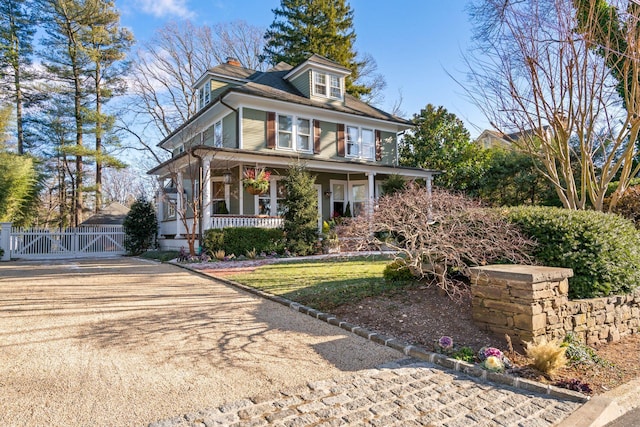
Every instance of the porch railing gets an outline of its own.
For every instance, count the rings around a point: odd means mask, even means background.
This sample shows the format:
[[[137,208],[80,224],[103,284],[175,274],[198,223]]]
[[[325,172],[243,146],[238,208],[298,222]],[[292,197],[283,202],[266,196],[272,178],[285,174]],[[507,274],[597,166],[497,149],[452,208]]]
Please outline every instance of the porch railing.
[[[216,216],[212,217],[212,228],[216,228],[216,229],[228,227],[247,227],[270,228],[278,228],[283,226],[283,219],[279,217],[242,216],[236,216],[226,215],[224,216]]]

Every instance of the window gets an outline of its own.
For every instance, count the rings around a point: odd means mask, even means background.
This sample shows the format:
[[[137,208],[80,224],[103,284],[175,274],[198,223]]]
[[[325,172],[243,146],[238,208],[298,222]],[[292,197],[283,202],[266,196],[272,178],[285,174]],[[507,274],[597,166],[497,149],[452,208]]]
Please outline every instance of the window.
[[[369,160],[375,160],[375,134],[372,129],[360,128],[353,126],[347,126],[346,139],[346,156],[348,157],[361,158]]]
[[[278,131],[277,135],[278,141],[278,148],[293,149],[292,143],[293,131],[293,120],[292,116],[284,115],[278,115]]]
[[[350,194],[352,214],[354,217],[359,215],[364,212],[365,207],[367,200],[367,185],[363,183],[352,183],[351,186],[351,194]]]
[[[284,215],[284,200],[286,197],[286,188],[283,180],[277,180],[276,183],[276,207],[277,205],[276,213],[279,217]]]
[[[324,73],[315,71],[313,73],[313,95],[332,98],[335,99],[343,99],[343,80],[340,76],[328,73]],[[328,85],[329,90],[326,89]]]
[[[199,109],[201,109],[210,102],[211,90],[211,85],[210,81],[207,81],[203,87],[199,89],[198,93],[199,97]]]
[[[347,128],[347,150],[346,155],[350,157],[359,157],[359,131],[357,127],[349,126]]]
[[[340,216],[344,215],[345,205],[346,204],[345,197],[345,183],[333,183],[332,186],[332,197],[333,201],[332,206],[332,216]]]
[[[375,142],[374,131],[371,129],[365,129],[363,128],[361,132],[361,154],[363,158],[370,159],[374,159],[375,151]]]
[[[300,151],[311,151],[311,143],[310,145],[311,137],[311,131],[310,120],[298,118],[297,123],[297,149]]]
[[[221,181],[212,181],[212,190],[211,213],[213,215],[228,214],[228,209],[226,205],[225,196],[225,184]]]
[[[342,91],[341,87],[340,78],[334,75],[330,75],[330,96],[333,98],[342,99]]]
[[[166,219],[175,219],[176,217],[176,202],[172,201],[168,201],[167,204],[167,208]]]
[[[219,121],[215,123],[214,128],[214,147],[220,148],[223,147],[223,136],[222,125],[222,121]]]
[[[326,75],[324,74],[319,73],[315,72],[314,75],[315,75],[314,94],[318,95],[327,96],[326,79]]]

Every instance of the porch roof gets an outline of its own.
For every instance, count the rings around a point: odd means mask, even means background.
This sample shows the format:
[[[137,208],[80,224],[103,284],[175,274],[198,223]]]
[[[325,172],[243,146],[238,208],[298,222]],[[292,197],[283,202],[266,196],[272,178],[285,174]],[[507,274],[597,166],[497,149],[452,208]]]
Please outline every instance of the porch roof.
[[[208,156],[217,161],[252,164],[267,167],[288,167],[291,163],[299,161],[305,164],[309,170],[322,172],[345,173],[371,173],[389,175],[395,174],[413,178],[427,178],[443,172],[438,170],[396,166],[380,165],[367,162],[361,162],[353,160],[325,159],[319,159],[312,154],[273,152],[266,153],[262,152],[253,152],[239,149],[221,148],[201,145],[191,148],[195,156],[203,158]],[[189,165],[189,152],[184,152],[160,164],[147,172],[150,175],[164,176],[169,174]]]

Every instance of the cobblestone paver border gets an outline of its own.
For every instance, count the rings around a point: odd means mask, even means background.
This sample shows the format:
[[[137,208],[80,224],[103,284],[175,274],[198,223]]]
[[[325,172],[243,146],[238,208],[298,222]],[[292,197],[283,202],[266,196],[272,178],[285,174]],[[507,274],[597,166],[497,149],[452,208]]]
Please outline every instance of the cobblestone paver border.
[[[495,385],[468,376],[442,370],[429,363],[411,358],[382,366],[378,369],[370,369],[336,379],[312,382],[296,389],[229,403],[213,409],[196,412],[152,423],[148,427],[281,426],[286,427],[309,426],[325,427],[349,425],[376,426],[506,426],[543,427],[555,425],[579,407],[581,403]]]
[[[589,397],[577,392],[559,387],[501,373],[490,372],[476,365],[447,357],[442,354],[431,352],[419,346],[415,346],[395,338],[386,336],[339,319],[331,314],[322,312],[296,302],[242,284],[183,264],[173,263],[173,264],[205,277],[213,278],[250,293],[286,306],[297,311],[339,327],[369,340],[395,349],[408,356],[453,370],[461,372],[472,377],[535,393],[548,395],[571,401],[583,403],[589,400]]]

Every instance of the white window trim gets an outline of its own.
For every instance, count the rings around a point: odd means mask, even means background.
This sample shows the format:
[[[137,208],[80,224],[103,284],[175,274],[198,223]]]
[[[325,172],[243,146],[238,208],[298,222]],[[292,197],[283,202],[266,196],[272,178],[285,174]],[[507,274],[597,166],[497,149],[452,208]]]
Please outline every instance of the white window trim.
[[[210,103],[211,99],[211,82],[209,79],[202,87],[198,89],[198,110],[203,108]]]
[[[376,145],[375,138],[375,129],[370,127],[345,124],[345,157],[355,159],[360,159],[372,161],[376,161],[375,156]],[[349,146],[349,128],[357,128],[357,140],[355,144],[357,146],[357,150],[358,154],[356,155],[349,153],[348,144]],[[365,152],[362,138],[363,130],[371,131],[373,138],[371,145],[370,143],[371,151],[372,155],[368,156],[364,155]]]
[[[224,144],[224,134],[223,121],[222,119],[220,120],[215,122],[213,126],[213,146],[217,148],[222,148]],[[220,126],[220,143],[218,146],[216,139],[217,135],[216,130],[217,125],[218,127],[218,123]]]
[[[350,203],[350,209],[353,217],[355,214],[355,202],[361,202],[365,204],[365,208],[369,200],[368,196],[369,192],[369,184],[368,180],[357,180],[355,181],[349,181],[348,188],[347,197]],[[364,185],[365,196],[365,200],[355,200],[355,197],[353,195],[353,186]]]
[[[311,78],[312,82],[312,93],[314,96],[331,99],[340,100],[344,100],[344,79],[342,76],[328,72],[323,72],[312,70],[312,74]],[[324,88],[325,86],[325,94],[316,92],[316,75],[324,75],[325,81]],[[336,77],[338,80],[340,93],[340,97],[336,97],[331,94],[331,88],[335,86],[331,86],[331,77]]]
[[[269,191],[269,197],[265,197],[265,195],[254,195],[254,215],[259,215],[259,199],[261,198],[270,200],[271,210],[271,216],[277,216],[278,209],[277,196],[277,185],[279,180],[284,179],[284,177],[280,176],[275,176],[271,175],[269,180],[270,184]]]
[[[335,200],[334,187],[336,184],[340,185],[340,184],[344,186],[344,198],[342,201],[344,204],[345,209],[348,201],[348,195],[349,191],[348,186],[349,182],[346,180],[336,180],[330,179],[330,188],[331,192],[330,201],[330,216],[333,217],[334,213],[334,204]]]
[[[231,212],[230,211],[230,184],[225,184],[224,187],[224,200],[226,205],[227,211]],[[210,192],[211,196],[211,202],[213,203],[214,200],[219,200],[221,199],[214,198],[213,183],[214,182],[224,182],[224,177],[222,177],[216,176],[211,178],[212,183],[211,184],[211,188]]]
[[[313,153],[314,143],[314,134],[313,119],[305,116],[298,116],[294,114],[282,113],[277,113],[276,118],[276,149],[290,152]],[[281,147],[280,144],[279,116],[286,116],[291,117],[292,121],[291,138],[291,143],[292,147]],[[309,146],[308,150],[303,150],[298,147],[298,120],[309,120]]]

